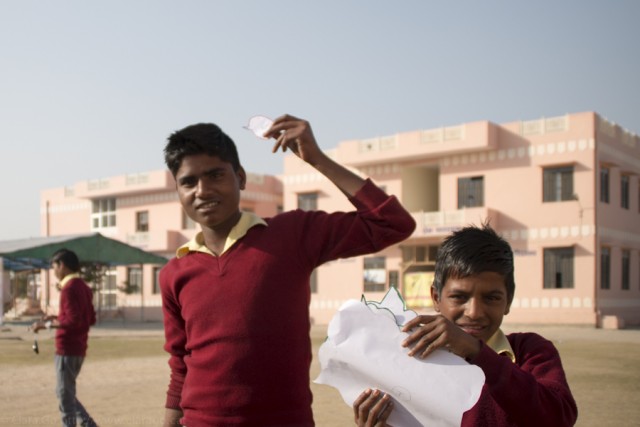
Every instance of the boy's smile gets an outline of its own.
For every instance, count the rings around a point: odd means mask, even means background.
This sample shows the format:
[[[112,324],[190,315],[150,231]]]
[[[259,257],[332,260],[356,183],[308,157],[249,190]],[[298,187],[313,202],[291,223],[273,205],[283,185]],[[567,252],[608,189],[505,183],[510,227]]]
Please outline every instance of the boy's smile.
[[[499,329],[504,315],[508,314],[510,306],[504,279],[500,274],[493,272],[483,272],[479,274],[462,278],[448,278],[439,297],[435,289],[431,289],[435,309],[467,333],[485,342]]]

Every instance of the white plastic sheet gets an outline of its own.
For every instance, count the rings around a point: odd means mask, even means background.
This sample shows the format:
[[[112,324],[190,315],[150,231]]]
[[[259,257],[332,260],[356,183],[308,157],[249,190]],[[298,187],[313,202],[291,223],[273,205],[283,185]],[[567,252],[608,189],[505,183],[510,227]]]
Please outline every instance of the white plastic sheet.
[[[346,403],[350,406],[366,388],[378,388],[392,397],[395,407],[387,423],[395,427],[416,427],[421,426],[438,427],[460,426],[463,413],[474,405],[479,398],[485,377],[480,367],[469,364],[458,356],[443,350],[437,350],[425,359],[408,356],[408,350],[400,345],[408,335],[398,327],[417,315],[404,307],[404,302],[393,288],[380,303],[375,302],[350,300],[343,304],[329,324],[327,341],[320,346],[319,357],[321,372],[315,382],[332,386],[338,389]]]

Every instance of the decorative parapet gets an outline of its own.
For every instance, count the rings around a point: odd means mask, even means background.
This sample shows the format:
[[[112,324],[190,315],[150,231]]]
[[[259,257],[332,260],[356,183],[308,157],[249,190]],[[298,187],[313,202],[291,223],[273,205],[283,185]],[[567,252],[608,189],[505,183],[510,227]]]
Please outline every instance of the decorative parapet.
[[[422,131],[420,135],[420,143],[425,144],[441,143],[445,141],[462,140],[465,138],[465,125],[458,125],[460,126],[442,127],[440,128]]]
[[[147,173],[136,173],[134,174],[130,174],[126,175],[125,181],[125,185],[129,186],[132,185],[136,185],[147,184],[149,181],[149,174]]]
[[[94,191],[108,189],[109,187],[109,179],[104,178],[102,179],[95,179],[87,181],[87,190],[90,191]]]
[[[614,122],[609,121],[605,118],[598,116],[597,129],[598,133],[606,136],[612,138],[616,138],[619,134],[621,142],[626,145],[632,148],[636,148],[640,143],[640,137],[634,133],[628,130],[621,127]]]
[[[396,135],[393,136],[381,137],[362,140],[358,142],[358,152],[363,153],[375,152],[382,151],[392,150],[396,148],[398,144]]]
[[[567,115],[562,116],[526,121],[522,121],[520,124],[520,133],[522,136],[533,135],[540,135],[548,133],[568,131],[569,127],[569,120]]]

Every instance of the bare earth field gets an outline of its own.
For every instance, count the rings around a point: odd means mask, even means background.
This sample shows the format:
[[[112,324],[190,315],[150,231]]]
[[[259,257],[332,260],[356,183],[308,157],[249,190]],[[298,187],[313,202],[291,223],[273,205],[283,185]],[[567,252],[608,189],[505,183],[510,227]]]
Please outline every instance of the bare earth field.
[[[79,398],[101,427],[120,426],[161,426],[164,399],[168,378],[167,356],[162,349],[163,341],[162,325],[158,323],[135,324],[114,322],[100,325],[92,329],[88,355],[79,378],[78,387]],[[577,401],[579,410],[578,426],[640,426],[640,330],[606,330],[572,326],[543,326],[505,325],[505,332],[520,330],[535,331],[552,340],[560,351],[571,388]],[[54,390],[55,380],[53,369],[53,332],[45,331],[38,334],[40,354],[36,356],[31,349],[34,335],[26,331],[26,323],[10,323],[0,327],[0,426],[59,426],[59,420]],[[344,403],[335,389],[313,384],[315,423],[320,427],[353,426],[351,408]],[[326,326],[315,326],[311,331],[315,356],[325,336]],[[312,380],[318,375],[319,367],[315,359],[310,371]]]

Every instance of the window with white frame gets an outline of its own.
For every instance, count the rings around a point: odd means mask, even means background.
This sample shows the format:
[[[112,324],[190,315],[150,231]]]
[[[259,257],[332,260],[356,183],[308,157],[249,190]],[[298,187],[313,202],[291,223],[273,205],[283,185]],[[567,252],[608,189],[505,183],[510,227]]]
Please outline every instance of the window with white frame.
[[[479,207],[484,206],[484,177],[480,176],[476,177],[470,177],[458,178],[458,209],[469,207]]]
[[[380,292],[386,290],[386,257],[378,256],[376,257],[365,257],[363,260],[364,264],[363,268],[364,292]]]
[[[127,283],[126,289],[128,289],[129,293],[137,293],[141,292],[143,284],[143,272],[142,268],[138,267],[129,267],[127,270]]]
[[[554,202],[572,200],[574,192],[573,189],[573,166],[565,166],[563,167],[557,167],[545,168],[543,172],[543,202]]]
[[[117,309],[117,272],[114,267],[110,267],[105,271],[100,292],[100,308],[103,310],[113,310]]]
[[[91,218],[92,229],[96,229],[107,228],[116,226],[116,198],[106,198],[104,199],[99,199],[93,200]]]
[[[147,211],[138,211],[140,212],[136,212],[136,231],[139,232],[148,232],[149,230],[149,212]]]
[[[544,249],[544,289],[565,289],[574,287],[574,247],[562,247],[560,248],[548,248]]]
[[[297,195],[297,202],[298,208],[302,210],[309,211],[317,210],[318,193],[314,192],[312,193],[301,193]]]

